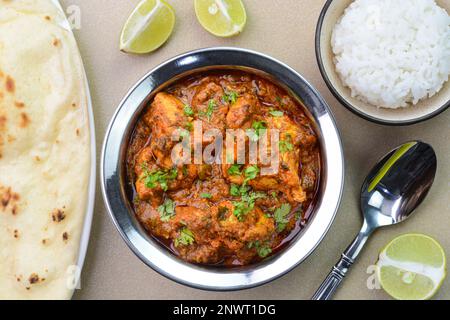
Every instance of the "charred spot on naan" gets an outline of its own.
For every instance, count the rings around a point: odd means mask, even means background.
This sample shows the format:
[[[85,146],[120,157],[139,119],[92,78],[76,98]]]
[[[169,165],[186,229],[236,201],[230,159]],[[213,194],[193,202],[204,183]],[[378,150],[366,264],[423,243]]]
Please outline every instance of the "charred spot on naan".
[[[28,281],[30,285],[32,285],[37,284],[41,282],[45,281],[45,278],[41,278],[37,273],[33,273],[29,276]],[[27,286],[27,290],[29,290],[28,288]]]
[[[64,220],[66,217],[65,213],[63,209],[56,209],[50,214],[52,215],[52,219],[53,221],[58,223]]]
[[[62,235],[62,238],[64,242],[67,242],[69,238],[69,234],[66,232],[65,231]]]
[[[23,112],[20,114],[19,127],[24,128],[28,126],[28,125],[31,121],[27,113]]]
[[[18,239],[19,237],[19,232],[16,228],[13,232],[13,234],[14,238]]]
[[[58,47],[60,44],[60,40],[56,38],[54,39],[52,44],[54,45],[52,46]]]
[[[6,76],[5,87],[6,87],[6,91],[10,93],[14,93],[15,91],[15,83],[14,79],[10,76],[8,76],[10,75]]]
[[[1,211],[6,212],[11,212],[11,214],[16,215],[18,211],[18,203],[20,199],[20,195],[12,190],[11,187],[7,187],[3,186],[0,185],[0,205]]]
[[[25,107],[25,103],[19,101],[15,101],[14,105],[18,108],[21,109]]]
[[[6,125],[7,121],[7,117],[4,115],[0,115],[0,132],[5,130]]]

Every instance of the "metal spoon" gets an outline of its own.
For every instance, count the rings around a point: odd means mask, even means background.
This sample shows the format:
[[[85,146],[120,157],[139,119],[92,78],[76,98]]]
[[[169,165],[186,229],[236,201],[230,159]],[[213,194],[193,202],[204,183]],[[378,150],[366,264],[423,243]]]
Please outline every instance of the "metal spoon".
[[[433,148],[428,144],[418,141],[412,141],[402,145],[388,154],[373,168],[363,184],[361,191],[361,208],[364,218],[364,222],[361,230],[355,239],[342,255],[341,259],[334,267],[312,298],[314,300],[326,300],[330,299],[361,251],[367,240],[374,230],[380,227],[397,224],[408,218],[416,207],[422,202],[432,185],[436,173],[437,161]]]

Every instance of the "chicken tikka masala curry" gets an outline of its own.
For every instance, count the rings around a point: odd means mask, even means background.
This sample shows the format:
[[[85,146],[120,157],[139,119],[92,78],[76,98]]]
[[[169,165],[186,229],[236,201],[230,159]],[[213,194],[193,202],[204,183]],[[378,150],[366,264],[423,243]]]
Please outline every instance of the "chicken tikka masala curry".
[[[304,112],[304,107],[285,90],[266,79],[250,73],[223,70],[199,74],[180,80],[155,96],[138,121],[127,150],[127,171],[134,193],[133,204],[137,218],[149,233],[172,252],[187,262],[221,266],[242,266],[257,262],[271,255],[295,237],[308,221],[318,188],[320,175],[320,153],[317,136],[311,121]],[[275,174],[261,175],[261,165],[248,163],[179,164],[172,162],[171,153],[177,141],[172,141],[173,131],[182,128],[192,137],[195,120],[202,120],[203,130],[218,129],[224,136],[227,129],[247,129],[254,130],[256,137],[261,130],[279,129],[279,171]],[[212,141],[203,141],[208,145]]]

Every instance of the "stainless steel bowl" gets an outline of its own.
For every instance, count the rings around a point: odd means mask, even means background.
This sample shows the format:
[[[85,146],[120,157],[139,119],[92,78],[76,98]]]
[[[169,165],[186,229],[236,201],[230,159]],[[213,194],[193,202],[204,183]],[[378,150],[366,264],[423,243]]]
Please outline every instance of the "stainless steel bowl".
[[[326,103],[317,91],[300,75],[290,67],[268,56],[252,51],[234,48],[211,48],[193,51],[171,59],[152,70],[133,87],[122,101],[113,118],[106,133],[101,160],[101,183],[104,200],[108,210],[116,226],[126,243],[141,260],[161,274],[177,282],[193,287],[209,290],[238,290],[257,286],[275,279],[287,273],[308,257],[324,237],[333,221],[340,202],[343,186],[344,175],[343,154],[340,138],[332,113]],[[130,136],[137,120],[142,111],[156,93],[179,79],[193,73],[211,69],[240,69],[269,78],[287,89],[306,106],[319,134],[322,156],[322,168],[320,188],[314,211],[307,225],[285,249],[260,263],[244,267],[229,269],[196,265],[188,263],[176,257],[145,232],[136,218],[126,193],[127,184],[125,168],[125,153]]]

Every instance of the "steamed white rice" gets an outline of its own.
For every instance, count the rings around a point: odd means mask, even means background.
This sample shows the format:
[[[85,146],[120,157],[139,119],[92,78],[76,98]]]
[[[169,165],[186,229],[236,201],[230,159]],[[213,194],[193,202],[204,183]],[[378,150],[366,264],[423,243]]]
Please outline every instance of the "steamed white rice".
[[[376,106],[390,108],[406,107],[416,103],[420,100],[432,96],[437,93],[448,79],[450,72],[450,18],[447,12],[432,0],[355,0],[346,10],[344,14],[334,28],[332,36],[332,46],[335,57],[336,69],[344,84],[351,89],[352,96]]]

